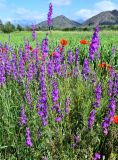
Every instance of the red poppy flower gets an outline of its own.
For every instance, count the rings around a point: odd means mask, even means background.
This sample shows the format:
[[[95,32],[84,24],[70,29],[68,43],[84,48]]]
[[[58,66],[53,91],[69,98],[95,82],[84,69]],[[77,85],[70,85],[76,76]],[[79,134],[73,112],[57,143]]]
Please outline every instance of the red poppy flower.
[[[118,115],[117,115],[113,117],[113,122],[118,125]]]
[[[84,39],[79,41],[81,42],[79,43],[84,44],[90,44],[90,42],[89,42]]]
[[[60,42],[62,46],[64,46],[68,45],[68,41],[64,39],[61,39]]]
[[[112,69],[113,68],[109,65],[107,65],[107,70],[110,72]]]
[[[6,52],[6,48],[2,48],[2,51],[3,53]]]
[[[60,52],[62,52],[63,48],[61,46],[60,48]]]
[[[97,65],[99,66],[97,67],[102,68],[106,68],[107,66],[108,65],[104,62]]]

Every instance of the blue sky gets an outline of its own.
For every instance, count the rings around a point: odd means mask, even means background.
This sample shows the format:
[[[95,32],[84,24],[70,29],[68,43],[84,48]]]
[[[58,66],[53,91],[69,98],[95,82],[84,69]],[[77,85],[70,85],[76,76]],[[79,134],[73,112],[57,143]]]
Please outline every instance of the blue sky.
[[[47,19],[47,14],[50,1],[53,5],[53,17],[60,15],[64,15],[71,19],[76,20],[82,19],[85,20],[96,14],[100,13],[102,11],[117,9],[118,9],[118,0],[0,0],[0,19],[4,22],[9,21],[13,22],[15,20],[19,20],[19,21],[24,19],[25,20],[33,21],[37,23]]]

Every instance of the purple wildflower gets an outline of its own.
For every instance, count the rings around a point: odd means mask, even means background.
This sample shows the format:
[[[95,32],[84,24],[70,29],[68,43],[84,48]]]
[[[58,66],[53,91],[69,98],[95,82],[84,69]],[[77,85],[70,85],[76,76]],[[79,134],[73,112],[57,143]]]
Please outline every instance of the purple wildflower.
[[[23,57],[20,58],[19,67],[19,77],[22,79],[24,77],[25,73],[25,63]]]
[[[94,105],[96,107],[100,107],[100,102],[102,90],[101,89],[101,85],[99,84],[97,84],[95,90],[95,99],[96,97]]]
[[[95,51],[96,53],[99,47],[99,38],[98,34],[99,32],[99,28],[97,27],[96,26],[95,31],[93,35],[89,49],[89,56],[92,62],[94,59],[94,57]]]
[[[68,63],[71,64],[72,64],[74,59],[73,54],[71,50],[69,50],[68,53]]]
[[[29,89],[27,84],[26,86],[26,90],[25,94],[27,103],[28,103],[29,107],[31,107],[31,103],[32,103],[30,90]]]
[[[4,62],[0,64],[0,86],[1,86],[5,83],[6,79],[5,74],[5,67]]]
[[[36,31],[35,33],[36,26],[34,25],[32,25],[32,39],[35,40],[36,38]]]
[[[90,115],[88,121],[88,127],[91,129],[93,126],[95,118],[96,110],[94,108],[90,113]]]
[[[76,48],[75,59],[75,65],[77,66],[79,62],[79,52],[78,48]]]
[[[12,56],[12,66],[13,78],[16,80],[18,77],[18,72],[17,63],[16,54],[13,53]]]
[[[109,101],[109,111],[107,117],[106,115],[102,123],[102,125],[104,134],[106,137],[108,133],[108,129],[109,125],[113,123],[113,119],[115,112],[116,107],[116,103],[114,98],[111,98]]]
[[[34,70],[33,65],[31,62],[28,66],[27,78],[29,82],[33,79],[34,72],[33,68]]]
[[[93,160],[100,160],[101,156],[99,153],[95,153],[94,158],[93,156]]]
[[[87,58],[85,58],[84,61],[82,72],[82,77],[83,75],[84,80],[87,80],[89,75],[89,63]]]
[[[48,18],[48,22],[49,30],[51,29],[52,23],[52,14],[53,12],[52,3],[50,3],[49,6]]]
[[[26,131],[26,144],[28,147],[32,147],[33,144],[32,143],[30,135],[30,130],[27,126]]]
[[[69,112],[70,101],[70,97],[68,97],[65,102],[65,113],[68,114]]]
[[[25,111],[24,107],[21,108],[20,117],[20,121],[21,125],[26,125],[27,121],[25,113]]]
[[[42,40],[41,50],[42,52],[42,60],[45,61],[45,59],[48,55],[48,49],[49,51],[48,46],[48,39],[46,38]]]
[[[47,65],[47,72],[49,77],[51,78],[53,75],[54,68],[53,65],[53,61],[50,59]]]

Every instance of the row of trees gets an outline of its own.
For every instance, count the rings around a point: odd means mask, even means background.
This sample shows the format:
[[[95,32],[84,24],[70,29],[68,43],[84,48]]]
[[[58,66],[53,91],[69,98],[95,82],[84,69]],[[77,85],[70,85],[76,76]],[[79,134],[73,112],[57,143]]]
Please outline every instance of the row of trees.
[[[31,26],[22,27],[22,26],[18,24],[17,26],[16,26],[12,24],[10,23],[12,22],[7,22],[7,23],[3,25],[2,23],[0,26],[0,30],[5,33],[8,33],[16,31],[25,31],[23,30],[27,31],[31,31],[32,30]],[[75,27],[71,28],[59,29],[53,27],[52,30],[56,30],[71,31],[89,31],[93,30],[94,27],[90,26],[92,27],[88,26],[84,26],[86,27],[81,27],[77,28]],[[100,28],[102,30],[118,30],[118,25],[108,25],[104,26],[106,25],[101,25]],[[48,28],[44,28],[42,29],[39,27],[35,29],[38,31],[43,30],[45,30],[43,31],[48,30]]]
[[[1,31],[5,33],[10,33],[16,31],[22,31],[26,28],[24,28],[20,25],[19,24],[16,26],[12,24],[10,23],[12,22],[7,22],[7,23],[3,25],[3,23],[0,27]]]

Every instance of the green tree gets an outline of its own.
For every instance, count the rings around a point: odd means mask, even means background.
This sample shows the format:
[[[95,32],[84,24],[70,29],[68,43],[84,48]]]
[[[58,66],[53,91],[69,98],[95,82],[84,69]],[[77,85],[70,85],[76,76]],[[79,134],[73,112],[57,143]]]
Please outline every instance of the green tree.
[[[16,28],[18,31],[23,31],[23,27],[22,26],[18,24]]]
[[[6,24],[1,27],[2,32],[6,33],[10,33],[14,31],[15,31],[15,27],[12,23],[11,25],[11,22],[7,22]]]

